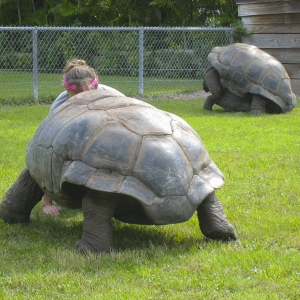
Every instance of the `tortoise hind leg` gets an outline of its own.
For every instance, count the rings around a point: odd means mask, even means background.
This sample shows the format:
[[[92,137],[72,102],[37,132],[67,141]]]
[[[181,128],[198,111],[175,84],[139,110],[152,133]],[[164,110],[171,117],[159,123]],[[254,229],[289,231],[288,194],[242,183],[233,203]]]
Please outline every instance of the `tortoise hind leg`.
[[[25,168],[14,183],[9,189],[6,194],[1,204],[0,209],[0,216],[5,222],[10,223],[16,223],[29,222],[31,212],[34,206],[41,200],[44,193],[38,185],[33,179],[30,174],[27,168]]]
[[[268,100],[265,98],[259,95],[253,95],[252,99],[251,108],[251,114],[253,115],[257,115],[266,114],[266,105],[268,104]]]
[[[113,237],[111,220],[113,216],[114,211],[118,201],[107,194],[94,191],[89,191],[83,199],[82,204],[83,218],[84,216],[83,225],[83,230],[81,238],[77,242],[75,246],[76,250],[83,253],[91,252],[102,253],[107,253],[111,252],[113,243]]]
[[[251,99],[250,97],[246,95],[242,96],[239,96],[227,89],[224,89],[224,92],[218,101],[218,105],[222,107],[227,111],[234,112],[243,111],[247,111],[248,113],[251,109]]]
[[[216,99],[220,98],[223,93],[223,88],[220,81],[220,77],[217,71],[210,65],[207,69],[204,75],[203,83],[203,87],[206,92],[211,92],[212,96]]]
[[[235,231],[232,225],[230,224],[225,215],[221,204],[218,200],[214,192],[209,195],[206,198],[199,206],[197,210],[200,229],[204,236],[210,239],[219,240],[236,240],[237,238]]]

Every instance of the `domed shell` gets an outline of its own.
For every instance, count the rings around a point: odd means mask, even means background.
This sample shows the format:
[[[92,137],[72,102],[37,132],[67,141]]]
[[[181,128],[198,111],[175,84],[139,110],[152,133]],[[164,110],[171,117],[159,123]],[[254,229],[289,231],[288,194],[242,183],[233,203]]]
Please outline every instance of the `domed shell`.
[[[164,224],[182,222],[188,220],[202,201],[212,192],[224,184],[224,176],[210,158],[202,141],[193,129],[182,119],[175,115],[158,109],[151,105],[136,99],[123,96],[118,96],[106,91],[87,91],[79,94],[71,98],[51,113],[39,127],[27,147],[26,160],[27,166],[31,175],[45,192],[61,205],[73,208],[81,206],[82,195],[86,189],[124,195],[138,201],[154,224]]]
[[[243,97],[248,93],[260,95],[274,102],[280,108],[281,112],[287,112],[292,110],[296,104],[296,97],[291,88],[290,78],[282,64],[272,56],[255,46],[241,43],[237,43],[224,47],[214,47],[208,56],[209,62],[219,73],[222,86],[227,88],[236,95]]]

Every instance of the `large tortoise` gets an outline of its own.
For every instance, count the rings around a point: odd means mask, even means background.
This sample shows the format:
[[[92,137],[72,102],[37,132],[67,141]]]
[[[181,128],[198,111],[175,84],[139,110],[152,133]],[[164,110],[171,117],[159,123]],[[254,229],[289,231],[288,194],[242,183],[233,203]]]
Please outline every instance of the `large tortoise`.
[[[204,76],[203,88],[206,92],[210,91],[212,95],[208,95],[203,108],[211,111],[214,104],[218,105],[229,111],[248,111],[255,115],[259,114],[268,113],[272,114],[289,112],[296,106],[296,98],[291,88],[290,78],[282,64],[272,56],[253,45],[237,43],[224,47],[214,47],[208,56],[210,64]]]
[[[166,224],[183,222],[190,219],[197,210],[202,233],[208,238],[222,240],[236,240],[235,231],[224,215],[222,207],[215,194],[215,190],[224,184],[224,176],[211,159],[201,140],[193,129],[183,120],[177,116],[156,108],[151,105],[133,98],[118,95],[105,91],[87,91],[79,94],[71,98],[51,113],[42,123],[29,143],[26,152],[26,168],[6,194],[0,208],[0,217],[9,223],[29,222],[31,211],[45,193],[62,206],[69,208],[81,208],[84,216],[82,237],[76,244],[76,249],[82,252],[110,252],[112,245],[112,217],[127,223],[146,224]]]

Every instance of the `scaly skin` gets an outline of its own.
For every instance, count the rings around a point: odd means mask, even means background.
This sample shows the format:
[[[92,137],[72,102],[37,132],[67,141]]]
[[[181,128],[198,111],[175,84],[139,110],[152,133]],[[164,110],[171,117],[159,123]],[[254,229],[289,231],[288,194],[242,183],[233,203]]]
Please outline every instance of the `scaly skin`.
[[[119,200],[116,196],[112,194],[93,191],[89,191],[83,199],[82,208],[84,219],[82,236],[77,242],[75,248],[82,253],[92,252],[99,253],[107,253],[111,252],[113,244],[113,237],[111,220]],[[44,193],[32,178],[27,169],[24,169],[16,181],[11,187],[5,196],[0,207],[0,217],[5,221],[9,223],[29,222],[32,208],[40,201]],[[237,238],[233,227],[226,218],[222,207],[213,191],[201,204],[197,209],[200,228],[204,236],[210,239],[223,240],[236,240]]]
[[[82,205],[82,209],[84,218],[83,225],[83,230],[82,234],[81,239],[77,241],[75,248],[79,251],[83,253],[91,252],[102,253],[107,253],[111,252],[113,244],[113,237],[111,220],[114,212],[114,210],[117,204],[117,200],[112,198],[112,196],[106,193],[97,192],[93,191],[89,191],[83,199]]]
[[[257,115],[266,114],[266,106],[268,102],[268,100],[263,97],[259,95],[253,95],[251,107],[251,114],[253,115]]]
[[[216,104],[215,100],[212,95],[211,95],[207,96],[207,97],[204,104],[203,109],[212,111],[212,108],[214,104]]]
[[[6,194],[0,206],[0,216],[5,222],[10,223],[19,223],[30,222],[30,215],[33,208],[37,203],[41,200],[44,193],[31,176],[27,168],[25,168],[14,183],[10,188]]]
[[[235,231],[232,225],[230,224],[225,215],[221,204],[218,200],[214,191],[201,203],[197,210],[200,229],[204,236],[210,239],[227,241],[228,240],[236,240],[237,238]]]
[[[203,87],[206,92],[210,91],[214,99],[217,99],[221,97],[223,93],[223,88],[220,81],[220,77],[217,71],[210,65],[207,69],[204,75],[203,86]]]

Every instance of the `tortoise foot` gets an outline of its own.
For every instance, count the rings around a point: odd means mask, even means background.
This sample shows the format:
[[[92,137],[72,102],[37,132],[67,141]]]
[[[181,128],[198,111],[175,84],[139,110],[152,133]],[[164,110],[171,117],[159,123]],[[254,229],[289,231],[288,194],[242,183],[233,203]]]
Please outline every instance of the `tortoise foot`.
[[[237,240],[237,236],[233,227],[227,219],[225,215],[221,204],[218,200],[214,193],[212,193],[201,203],[197,210],[198,214],[200,229],[204,236],[210,239],[226,241],[231,240]]]
[[[266,112],[259,110],[251,110],[251,115],[255,116],[259,116],[265,114]]]
[[[76,250],[84,254],[91,253],[100,253],[98,254],[105,253],[109,253],[112,251],[112,247],[113,246],[109,247],[106,245],[93,245],[91,244],[83,238],[81,238],[76,242],[75,247]]]
[[[109,193],[102,193],[90,190],[83,199],[82,204],[83,218],[84,216],[83,226],[83,230],[81,238],[77,242],[75,248],[79,251],[83,253],[91,252],[98,253],[107,253],[111,252],[113,243],[113,235],[112,228],[111,219],[113,215],[117,200],[111,197]]]
[[[207,110],[212,111],[212,108],[215,103],[214,97],[211,95],[207,96],[207,97],[204,104],[203,109]]]
[[[251,114],[255,116],[260,116],[258,115],[266,114],[266,105],[268,104],[268,100],[263,97],[259,95],[253,95],[251,107]]]
[[[214,240],[228,241],[233,240],[237,240],[237,237],[234,229],[232,225],[228,222],[226,223],[228,224],[221,224],[223,225],[218,228],[214,228],[213,230],[207,230],[204,235],[205,235],[206,238]]]

